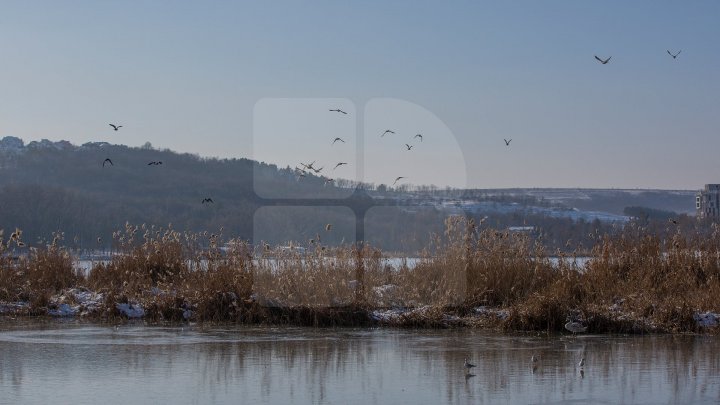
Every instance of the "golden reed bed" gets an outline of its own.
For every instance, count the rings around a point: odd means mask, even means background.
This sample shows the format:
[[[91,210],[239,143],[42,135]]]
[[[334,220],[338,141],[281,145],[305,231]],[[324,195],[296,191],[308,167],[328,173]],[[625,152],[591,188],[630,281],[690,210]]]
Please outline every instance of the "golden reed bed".
[[[30,249],[29,255],[15,259],[10,255],[22,236],[6,238],[0,250],[0,312],[12,315],[82,314],[94,319],[114,320],[135,315],[126,308],[142,308],[138,315],[150,321],[203,321],[327,326],[379,324],[414,327],[486,327],[510,330],[560,331],[569,318],[586,324],[590,332],[678,332],[715,331],[698,323],[699,314],[720,313],[720,233],[714,225],[710,231],[687,231],[662,239],[633,224],[613,235],[596,235],[596,244],[588,249],[591,259],[581,266],[575,260],[563,260],[561,252],[552,252],[560,260],[553,260],[540,241],[529,236],[483,228],[461,217],[448,218],[445,233],[432,238],[414,266],[389,267],[380,251],[369,246],[313,247],[306,250],[279,249],[263,244],[254,249],[242,241],[224,240],[222,234],[180,232],[172,229],[129,225],[114,234],[117,253],[108,262],[97,264],[86,274],[74,268],[72,253],[62,246],[62,234],[56,234],[44,249]],[[90,305],[85,297],[91,292],[96,299]]]

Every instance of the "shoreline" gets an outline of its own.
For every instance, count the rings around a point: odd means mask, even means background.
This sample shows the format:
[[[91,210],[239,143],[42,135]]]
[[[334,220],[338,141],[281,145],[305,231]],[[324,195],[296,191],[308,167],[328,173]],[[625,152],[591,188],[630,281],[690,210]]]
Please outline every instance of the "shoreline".
[[[483,328],[507,331],[563,331],[566,321],[580,322],[591,333],[653,333],[718,332],[720,303],[720,229],[708,233],[700,229],[663,239],[632,223],[612,235],[597,235],[588,258],[578,261],[574,255],[551,254],[532,236],[478,227],[471,218],[451,217],[446,222],[446,233],[433,237],[411,266],[400,257],[398,267],[389,266],[383,252],[368,245],[332,247],[316,244],[301,253],[265,244],[253,247],[242,241],[223,241],[221,234],[180,232],[172,229],[129,225],[115,235],[119,253],[107,261],[94,263],[90,270],[77,270],[72,252],[63,246],[60,232],[46,248],[33,248],[27,257],[13,259],[9,245],[20,242],[21,231],[0,247],[0,315],[27,316],[82,317],[101,320],[142,319],[152,322],[227,322],[241,324],[273,324],[303,326],[350,326],[432,328]]]
[[[423,329],[477,329],[509,334],[520,333],[541,333],[571,335],[563,327],[562,323],[548,322],[545,328],[530,327],[534,315],[520,312],[517,308],[487,307],[435,307],[428,305],[416,308],[379,308],[353,304],[335,307],[267,307],[254,302],[241,302],[229,294],[219,294],[218,299],[226,304],[216,307],[216,314],[221,312],[224,316],[205,317],[196,307],[184,300],[165,301],[165,306],[157,300],[137,301],[124,298],[117,301],[86,289],[70,289],[52,298],[46,306],[35,306],[28,302],[0,302],[0,319],[29,319],[65,321],[70,320],[86,321],[95,324],[141,322],[147,325],[221,324],[253,326],[276,326],[325,328],[342,327]],[[643,317],[632,318],[616,306],[603,311],[584,313],[587,334],[715,334],[719,333],[720,314],[709,312],[694,312],[681,324],[664,325]]]

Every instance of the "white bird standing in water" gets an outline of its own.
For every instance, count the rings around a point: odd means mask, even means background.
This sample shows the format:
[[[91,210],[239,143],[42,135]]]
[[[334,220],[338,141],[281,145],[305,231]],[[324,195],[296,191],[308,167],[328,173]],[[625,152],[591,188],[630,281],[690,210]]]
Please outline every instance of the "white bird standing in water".
[[[569,321],[564,325],[565,329],[573,333],[574,336],[577,333],[582,333],[586,331],[587,327],[582,325],[582,323],[573,321]]]

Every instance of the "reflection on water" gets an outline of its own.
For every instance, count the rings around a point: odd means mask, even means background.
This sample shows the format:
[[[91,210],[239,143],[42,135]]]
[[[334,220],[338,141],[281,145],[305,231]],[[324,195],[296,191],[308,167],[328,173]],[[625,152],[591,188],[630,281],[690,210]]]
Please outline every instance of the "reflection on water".
[[[506,336],[466,330],[452,331],[427,331],[340,329],[213,327],[92,326],[73,322],[2,321],[0,328],[0,403],[202,403],[390,404],[489,403],[717,403],[720,399],[720,338],[709,336],[598,336],[558,337]],[[476,366],[468,376],[462,364],[466,356]],[[533,353],[540,358],[534,368],[530,360]],[[582,369],[577,364],[584,355],[586,362]]]

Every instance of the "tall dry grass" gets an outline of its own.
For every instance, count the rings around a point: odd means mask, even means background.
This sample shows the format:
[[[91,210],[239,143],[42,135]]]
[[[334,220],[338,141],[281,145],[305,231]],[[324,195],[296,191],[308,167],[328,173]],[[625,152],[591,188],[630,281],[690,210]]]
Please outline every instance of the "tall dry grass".
[[[168,228],[126,225],[124,230],[116,232],[113,236],[117,252],[109,263],[100,263],[92,269],[88,278],[88,286],[97,291],[107,293],[113,302],[141,301],[149,307],[149,316],[159,319],[179,320],[188,316],[186,311],[191,310],[201,319],[214,320],[230,320],[237,316],[242,305],[248,301],[253,289],[254,280],[252,256],[246,242],[232,240],[227,242],[228,251],[219,249],[222,234],[181,232]]]
[[[646,229],[631,223],[615,235],[599,235],[591,251],[592,258],[584,267],[558,251],[552,260],[540,240],[530,235],[490,229],[460,216],[447,219],[445,234],[432,237],[415,266],[390,267],[380,251],[370,246],[347,245],[334,248],[313,244],[307,250],[274,248],[264,245],[254,248],[241,241],[225,240],[221,232],[188,233],[168,228],[129,225],[114,234],[115,254],[110,262],[96,265],[86,277],[73,270],[71,256],[61,245],[60,233],[43,249],[33,249],[28,257],[11,260],[6,242],[0,249],[0,301],[27,300],[42,305],[50,295],[71,287],[83,286],[106,294],[107,315],[116,314],[114,303],[139,302],[146,308],[148,317],[158,320],[198,320],[248,322],[285,322],[315,325],[363,324],[372,310],[392,308],[418,308],[417,317],[407,316],[400,319],[408,326],[441,326],[449,314],[468,317],[480,306],[502,308],[511,315],[495,323],[505,328],[527,330],[560,330],[569,318],[582,320],[594,331],[690,331],[698,329],[692,315],[706,311],[720,312],[720,228],[714,226],[711,232],[678,231],[665,238],[651,234]]]
[[[50,296],[65,289],[84,282],[84,275],[74,268],[71,254],[61,246],[63,235],[59,232],[52,235],[52,241],[43,248],[30,248],[27,256],[16,257],[12,246],[22,245],[18,238],[8,240],[6,243],[0,243],[0,300],[11,301],[23,301],[30,302],[37,306],[45,306]]]

